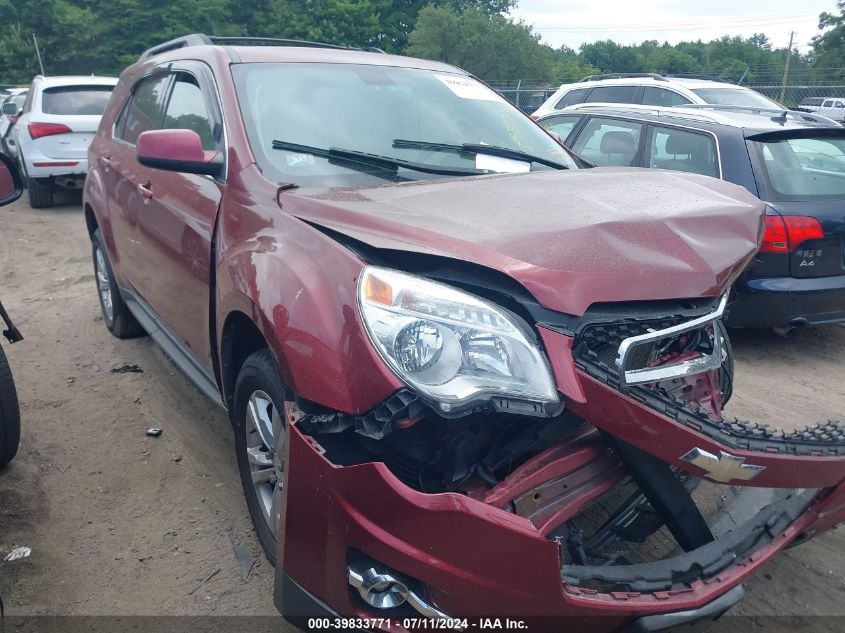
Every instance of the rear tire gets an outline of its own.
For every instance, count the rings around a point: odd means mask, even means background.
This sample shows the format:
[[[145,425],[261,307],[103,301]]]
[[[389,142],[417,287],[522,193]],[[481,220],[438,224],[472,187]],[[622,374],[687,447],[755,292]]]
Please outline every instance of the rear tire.
[[[130,311],[121,295],[112,271],[100,229],[96,229],[92,237],[92,251],[95,274],[95,280],[103,319],[109,331],[118,338],[123,339],[132,338],[144,334],[144,330]]]
[[[48,184],[43,184],[43,179],[27,178],[27,186],[30,206],[35,209],[44,208],[48,208],[53,206],[53,189],[48,180]]]
[[[283,485],[285,480],[284,452],[286,439],[285,404],[288,392],[282,383],[271,353],[268,349],[262,349],[249,356],[243,364],[236,382],[232,415],[238,465],[248,510],[259,541],[265,554],[272,565],[276,565],[277,536],[283,528],[280,524]]]
[[[0,349],[0,469],[8,464],[14,457],[18,450],[20,438],[20,417],[19,404],[15,386],[9,365],[1,346]]]

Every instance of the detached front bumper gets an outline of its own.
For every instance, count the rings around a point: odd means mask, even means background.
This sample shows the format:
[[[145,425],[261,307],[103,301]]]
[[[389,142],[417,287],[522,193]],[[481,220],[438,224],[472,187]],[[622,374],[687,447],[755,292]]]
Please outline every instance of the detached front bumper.
[[[330,464],[294,426],[290,431],[283,538],[280,542],[277,575],[277,605],[287,617],[307,617],[302,611],[303,597],[314,597],[324,609],[309,617],[333,613],[345,617],[372,618],[391,617],[391,613],[366,606],[348,584],[346,573],[350,552],[357,551],[424,585],[429,601],[452,618],[500,617],[533,622],[532,630],[559,628],[561,619],[578,622],[579,631],[620,631],[644,616],[691,611],[689,618],[709,616],[708,606],[730,592],[799,535],[828,529],[845,520],[845,485],[819,494],[808,507],[794,508],[795,516],[779,514],[781,531],[742,557],[718,568],[711,576],[693,581],[689,587],[651,591],[619,591],[603,593],[565,582],[569,569],[562,567],[557,544],[541,535],[528,520],[467,497],[451,493],[432,495],[416,492],[397,480],[381,462],[341,467]],[[290,588],[301,588],[294,600]]]

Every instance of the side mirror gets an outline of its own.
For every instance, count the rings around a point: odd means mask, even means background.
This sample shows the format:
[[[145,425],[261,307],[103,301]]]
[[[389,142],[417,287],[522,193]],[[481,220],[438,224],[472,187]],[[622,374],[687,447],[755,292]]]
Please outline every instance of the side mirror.
[[[12,159],[4,154],[0,153],[0,206],[6,205],[18,199],[22,192],[22,182],[18,171]]]
[[[145,131],[138,138],[136,152],[139,163],[152,168],[178,172],[205,175],[216,177],[222,173],[224,163],[222,153],[215,151],[207,151],[203,149],[201,138],[195,131],[186,129],[166,129]]]
[[[3,103],[2,108],[2,115],[14,116],[18,115],[20,110],[17,104],[11,101]]]

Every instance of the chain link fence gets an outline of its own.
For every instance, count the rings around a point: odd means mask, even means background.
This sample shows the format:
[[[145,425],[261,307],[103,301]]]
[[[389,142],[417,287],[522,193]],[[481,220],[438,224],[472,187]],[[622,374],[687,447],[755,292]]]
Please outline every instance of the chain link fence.
[[[810,98],[821,98],[834,97],[845,98],[845,82],[832,82],[828,84],[806,85],[790,85],[784,86],[778,83],[756,84],[745,84],[744,86],[754,90],[790,108],[798,107],[803,100]],[[560,84],[552,84],[548,81],[536,80],[504,80],[488,82],[491,87],[498,91],[506,98],[526,113],[530,113],[535,110],[556,91]],[[572,82],[578,81],[574,78]]]

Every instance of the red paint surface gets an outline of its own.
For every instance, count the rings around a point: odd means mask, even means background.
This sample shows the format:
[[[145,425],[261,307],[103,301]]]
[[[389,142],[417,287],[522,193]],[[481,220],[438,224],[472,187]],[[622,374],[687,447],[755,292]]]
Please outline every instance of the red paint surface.
[[[197,163],[206,162],[206,154],[203,150],[202,142],[198,133],[192,130],[184,129],[164,129],[162,130],[152,130],[144,132],[138,137],[137,150],[139,156],[158,159],[164,159],[176,161]]]
[[[354,190],[282,192],[257,169],[247,141],[231,79],[229,54],[222,48],[196,49],[217,77],[227,140],[227,178],[224,186],[198,176],[149,170],[138,165],[134,147],[109,140],[114,120],[135,78],[153,67],[145,61],[125,71],[90,149],[85,203],[101,229],[120,284],[143,295],[210,373],[220,378],[219,341],[229,320],[240,314],[252,321],[270,345],[285,383],[300,396],[341,412],[364,413],[401,387],[369,344],[358,313],[355,288],[364,261],[301,219],[324,224],[377,246],[444,255],[498,269],[523,284],[545,307],[579,314],[598,301],[718,296],[750,259],[760,238],[762,205],[737,187],[690,175],[614,171],[506,175]],[[557,547],[524,518],[458,494],[425,495],[406,487],[380,463],[341,468],[330,465],[294,427],[289,431],[285,518],[279,552],[286,571],[296,582],[343,615],[366,614],[350,598],[345,576],[346,552],[351,546],[430,585],[434,601],[451,615],[526,616],[541,614],[586,618],[576,630],[609,630],[641,614],[700,607],[739,583],[798,534],[814,525],[826,530],[845,518],[845,486],[830,492],[771,545],[712,581],[678,593],[614,596],[563,588]],[[571,360],[571,338],[541,328],[557,382],[569,408],[592,423],[673,463],[694,445],[715,453],[723,446],[577,373]],[[768,486],[833,487],[845,475],[842,458],[804,458],[729,450],[767,468],[753,483]],[[292,48],[235,47],[243,61],[321,61],[396,65],[400,59],[387,55]],[[549,473],[566,471],[568,455],[546,455],[526,468]],[[173,141],[141,150],[176,154],[194,141]],[[500,501],[524,485],[514,480],[497,494]],[[163,65],[185,54],[175,51],[156,58]],[[445,65],[419,60],[418,67],[446,71]]]
[[[455,493],[429,495],[413,491],[396,479],[382,463],[335,468],[316,452],[294,426],[289,431],[284,535],[279,544],[279,556],[287,573],[305,589],[345,616],[379,617],[350,598],[345,576],[347,548],[354,548],[427,584],[437,605],[451,616],[529,617],[541,615],[582,619],[578,631],[615,631],[639,615],[699,608],[743,581],[803,531],[827,524],[818,516],[822,508],[845,501],[845,484],[828,499],[812,506],[769,545],[705,583],[697,581],[690,589],[674,592],[616,595],[596,593],[562,585],[560,574],[560,562],[556,545],[543,537],[527,520]]]

